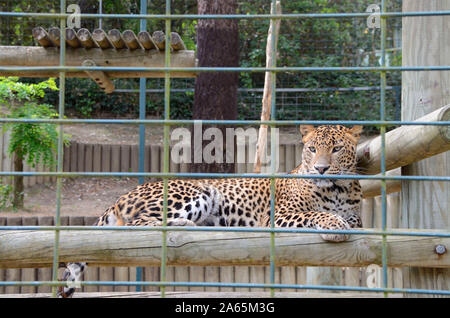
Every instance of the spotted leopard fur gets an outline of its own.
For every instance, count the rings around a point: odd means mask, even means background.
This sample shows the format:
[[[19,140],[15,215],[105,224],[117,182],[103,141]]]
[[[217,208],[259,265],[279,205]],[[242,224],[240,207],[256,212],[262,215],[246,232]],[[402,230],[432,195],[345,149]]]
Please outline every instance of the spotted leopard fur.
[[[270,180],[263,178],[230,178],[226,179],[216,179],[168,180],[168,225],[177,226],[233,226],[266,227],[270,226]],[[274,218],[276,227],[297,227],[333,230],[344,230],[361,227],[360,206],[362,195],[358,180],[347,179],[327,179],[279,178],[275,180],[276,189],[275,196],[276,200]],[[299,175],[350,175],[356,173],[356,147],[362,127],[356,126],[349,128],[342,126],[322,126],[315,128],[309,125],[300,126],[304,144],[302,163],[289,173]],[[142,184],[118,199],[95,223],[99,226],[155,226],[162,225],[163,191],[163,182]],[[86,267],[86,263],[70,263],[64,274],[63,280],[72,281],[80,278]],[[324,240],[338,242],[348,239],[348,234],[320,234]],[[74,287],[64,287],[59,290],[60,297],[71,297],[74,291]]]

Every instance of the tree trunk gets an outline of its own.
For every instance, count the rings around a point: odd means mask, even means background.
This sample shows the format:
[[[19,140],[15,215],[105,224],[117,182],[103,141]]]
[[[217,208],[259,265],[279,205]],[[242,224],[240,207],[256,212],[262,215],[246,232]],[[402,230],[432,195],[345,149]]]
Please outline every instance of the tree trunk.
[[[206,120],[204,119],[232,120],[237,118],[237,102],[238,72],[201,72],[196,79],[193,113],[193,119]],[[199,19],[197,31],[198,63],[199,67],[237,67],[239,63],[239,47],[238,20],[232,19]],[[226,126],[216,126],[221,133],[216,134],[209,140],[203,140],[203,133],[212,126],[204,126],[192,134],[193,146],[191,172],[216,172],[231,173],[235,171],[234,161],[227,157]],[[237,0],[198,0],[198,14],[236,14]],[[219,144],[211,153],[217,160],[210,162],[204,160],[206,153],[200,156],[201,152],[206,150],[215,137],[223,140],[213,140]],[[232,141],[228,140],[228,155],[234,154],[234,137]],[[233,149],[229,149],[232,144]]]
[[[24,183],[23,176],[14,176],[13,189],[13,207],[16,208],[23,208],[24,204]],[[14,161],[14,170],[17,172],[23,172],[24,170],[23,160],[23,156],[21,152],[15,152]]]

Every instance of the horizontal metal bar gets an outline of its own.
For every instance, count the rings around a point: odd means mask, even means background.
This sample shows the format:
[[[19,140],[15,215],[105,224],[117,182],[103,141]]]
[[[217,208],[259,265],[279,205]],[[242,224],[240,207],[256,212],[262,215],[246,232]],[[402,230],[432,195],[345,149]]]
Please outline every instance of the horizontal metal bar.
[[[238,125],[236,126],[249,125],[289,126],[310,124],[308,125],[352,125],[375,126],[398,126],[402,125],[415,126],[450,126],[450,121],[429,122],[413,121],[383,121],[377,120],[373,121],[351,120],[264,120],[201,120],[183,119],[179,120],[163,119],[77,119],[36,119],[0,118],[0,123],[24,123],[37,124],[41,123],[62,124],[126,124],[137,125],[141,124],[154,125],[190,125],[194,124],[211,125]]]
[[[350,67],[114,67],[98,66],[94,67],[76,66],[39,66],[33,67],[29,66],[25,67],[4,66],[0,67],[0,72],[6,72],[11,73],[18,72],[22,73],[31,72],[66,72],[89,71],[118,72],[134,71],[139,72],[376,72],[399,71],[435,71],[450,70],[450,65],[439,65],[437,66],[392,66],[388,67],[384,66]]]
[[[240,227],[222,227],[200,226],[139,226],[0,226],[0,231],[56,231],[92,231],[153,231],[176,232],[192,231],[190,232],[229,232],[262,233],[292,233],[315,234],[337,234],[385,236],[386,235],[396,236],[433,237],[440,238],[438,237],[446,238],[450,237],[450,232],[437,232],[397,231],[359,230],[355,229],[349,230],[334,230],[303,228],[288,228]]]
[[[259,174],[253,173],[186,173],[180,173],[170,172],[166,173],[162,172],[29,172],[7,171],[0,171],[0,176],[21,176],[25,177],[38,176],[47,176],[67,178],[78,177],[141,177],[164,178],[258,178],[303,179],[312,179],[349,180],[393,180],[416,181],[450,181],[450,176],[421,176],[371,175],[310,175],[288,174],[273,174],[263,173]]]
[[[378,90],[381,88],[378,86],[372,86],[368,87],[357,87],[337,88],[333,87],[317,88],[277,88],[276,91],[279,92],[293,93],[298,92],[322,92],[337,91],[341,92],[352,91],[369,91]],[[262,92],[265,90],[262,88],[238,88],[238,92]],[[140,89],[115,89],[113,93],[139,93]],[[174,92],[194,92],[194,88],[184,88],[176,89],[178,88],[173,88],[169,91]],[[164,89],[146,89],[145,92],[148,93],[163,93]],[[401,87],[399,86],[386,86],[385,90],[392,90]]]
[[[450,11],[417,11],[415,12],[386,12],[382,13],[366,12],[344,13],[325,13],[267,14],[230,14],[226,15],[214,14],[207,14],[203,15],[197,14],[114,14],[104,14],[82,13],[78,16],[82,19],[95,19],[99,18],[106,19],[147,19],[160,20],[191,19],[195,20],[200,19],[237,19],[250,20],[273,19],[306,19],[329,18],[366,18],[370,16],[384,17],[388,18],[393,17],[437,16],[450,15]],[[0,12],[0,16],[11,17],[25,17],[40,18],[55,19],[68,18],[72,15],[68,13],[49,13],[27,12]]]
[[[405,289],[399,288],[374,288],[354,286],[311,285],[304,285],[284,284],[274,283],[276,284],[264,283],[232,283],[210,282],[171,282],[130,281],[81,281],[76,283],[82,286],[135,286],[139,285],[144,286],[152,286],[156,287],[160,286],[173,287],[179,287],[183,286],[190,287],[214,287],[249,288],[276,288],[299,289],[325,290],[342,291],[352,291],[381,293],[382,292],[397,293],[442,295],[450,295],[450,291],[446,290],[437,290],[415,289],[409,288]],[[5,282],[0,282],[0,286],[66,286],[67,282],[55,281],[9,281]]]

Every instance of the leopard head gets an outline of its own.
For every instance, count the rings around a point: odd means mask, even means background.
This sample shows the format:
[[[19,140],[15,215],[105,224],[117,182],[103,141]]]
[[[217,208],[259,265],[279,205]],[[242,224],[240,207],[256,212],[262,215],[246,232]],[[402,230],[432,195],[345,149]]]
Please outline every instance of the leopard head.
[[[300,128],[304,145],[302,157],[302,174],[319,175],[342,175],[355,174],[357,161],[356,156],[356,147],[362,130],[362,126],[355,126],[348,128],[340,125],[334,126],[320,126],[316,128],[311,125],[302,125]],[[331,186],[337,179],[312,179],[312,182],[319,186]]]

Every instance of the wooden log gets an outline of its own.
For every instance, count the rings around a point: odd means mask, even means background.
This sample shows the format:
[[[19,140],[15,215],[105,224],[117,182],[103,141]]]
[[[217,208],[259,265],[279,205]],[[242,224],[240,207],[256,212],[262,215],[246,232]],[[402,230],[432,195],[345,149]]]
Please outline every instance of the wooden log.
[[[146,231],[107,231],[84,230],[80,231],[60,231],[60,262],[87,262],[94,266],[159,266],[161,261],[162,236],[160,230]],[[268,265],[270,258],[270,233],[238,233],[168,231],[167,236],[167,265],[209,266]],[[381,237],[377,235],[352,235],[349,240],[338,244],[323,241],[319,235],[291,233],[277,233],[275,243],[275,261],[278,266],[343,266],[356,267],[374,264],[380,265],[382,261]],[[23,230],[0,231],[0,268],[46,267],[52,265],[54,235],[53,231]],[[387,245],[389,253],[387,265],[391,267],[408,266],[448,268],[450,264],[450,253],[440,255],[435,252],[436,245],[450,246],[450,237],[412,236],[387,236]],[[444,230],[426,230],[432,233],[448,233]],[[396,232],[409,232],[403,229],[395,229]],[[409,231],[426,232],[423,230],[415,229]]]
[[[81,66],[83,62],[88,59],[94,61],[99,66],[152,68],[165,66],[165,56],[157,51],[131,50],[103,50],[99,48],[94,48],[87,50],[76,50],[68,49],[66,52],[66,66]],[[30,47],[9,46],[0,46],[0,66],[59,66],[59,48]],[[171,67],[196,67],[194,51],[186,50],[171,54]],[[164,72],[157,72],[142,70],[140,71],[108,71],[108,77],[113,78],[164,77]],[[52,71],[29,71],[25,70],[20,72],[8,71],[0,71],[0,76],[48,77],[53,77],[58,76],[58,72]],[[196,72],[172,72],[171,77],[191,78],[196,76]],[[90,76],[83,71],[66,72],[66,77],[80,77],[85,78]]]
[[[93,48],[97,48],[98,46],[96,42],[92,39],[92,36],[89,30],[84,28],[82,28],[78,30],[77,34],[78,38],[83,46],[84,48],[88,49]]]
[[[55,27],[51,27],[50,29],[49,27],[48,34],[50,39],[54,44],[55,46],[60,47],[61,32],[59,28]]]
[[[114,84],[109,78],[106,74],[105,72],[99,71],[86,71],[90,78],[94,80],[99,86],[101,88],[108,94],[108,93],[112,93],[114,90]],[[87,60],[83,61],[82,66],[91,67],[92,67],[96,66],[95,62],[91,60]]]
[[[186,50],[186,46],[185,46],[184,42],[179,34],[175,32],[171,32],[170,43],[172,49],[176,51],[181,50]]]
[[[152,35],[153,40],[156,46],[161,50],[165,50],[165,35],[163,31],[155,31]]]
[[[281,20],[271,20],[268,33],[266,48],[266,67],[276,67],[276,49],[274,53],[272,47],[277,48],[278,40],[278,36]],[[271,106],[273,94],[272,91],[272,81],[273,83],[272,73],[266,71],[262,103],[261,120],[264,121],[270,120],[271,114]],[[264,155],[267,142],[267,135],[268,125],[261,125],[259,131],[254,162],[253,173],[261,173],[262,159]],[[282,14],[281,2],[277,0],[275,8],[272,8],[271,13],[274,14]]]
[[[110,41],[106,33],[101,29],[95,29],[92,34],[92,37],[99,47],[103,49],[113,48],[114,47],[112,43]]]
[[[450,130],[448,126],[411,126],[407,125],[394,129],[386,134],[386,170],[390,170],[410,164],[450,150]],[[375,174],[380,173],[381,151],[381,138],[380,136],[360,144],[357,149],[357,155],[359,162],[358,166],[365,169],[364,174]],[[416,120],[422,122],[429,122],[450,121],[450,104],[434,111]]]
[[[67,28],[66,30],[65,28],[66,38],[66,43],[68,46],[69,47],[73,48],[77,48],[81,46],[81,44],[78,38],[75,30],[71,28]]]
[[[32,31],[33,38],[43,47],[50,47],[54,46],[54,45],[45,29],[41,27],[34,27]]]
[[[154,49],[158,50],[158,49],[153,40],[150,34],[146,31],[140,31],[138,34],[138,40],[143,48],[147,50]]]
[[[113,29],[108,32],[109,39],[114,47],[114,48],[118,49],[122,49],[126,48],[126,46],[121,34],[119,30],[115,29]]]
[[[128,49],[133,50],[138,49],[142,49],[142,48],[135,34],[132,30],[125,30],[122,35],[123,38],[128,48]]]
[[[363,194],[363,198],[368,198],[375,197],[381,195],[381,180],[359,180]],[[386,180],[386,194],[394,193],[401,191],[401,180]],[[402,174],[400,168],[396,168],[398,169],[391,170],[386,173],[387,176],[398,176]]]

